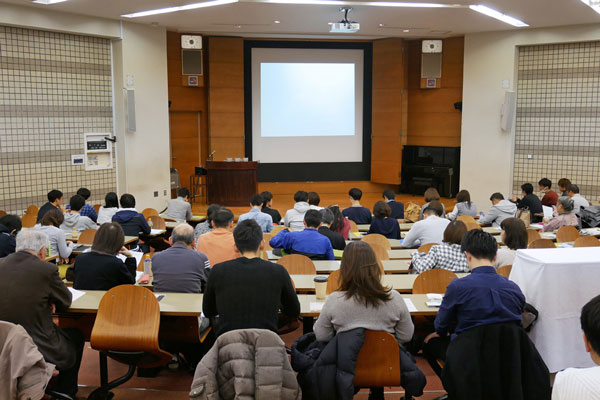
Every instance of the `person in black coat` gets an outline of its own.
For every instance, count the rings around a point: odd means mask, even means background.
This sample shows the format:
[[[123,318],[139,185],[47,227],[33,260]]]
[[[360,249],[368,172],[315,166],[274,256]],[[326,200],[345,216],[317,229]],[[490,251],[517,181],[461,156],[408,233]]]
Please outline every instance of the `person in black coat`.
[[[379,200],[375,205],[373,210],[374,216],[367,234],[377,233],[382,235],[389,239],[401,239],[401,234],[398,220],[390,217],[391,211],[389,204]]]
[[[333,212],[330,209],[326,208],[321,210],[320,209],[321,217],[321,224],[318,230],[319,233],[327,237],[330,241],[334,250],[344,250],[346,246],[346,243],[343,236],[340,233],[332,231],[330,228],[334,218]]]
[[[395,193],[392,189],[387,189],[383,192],[382,196],[384,200],[388,205],[390,207],[391,211],[390,217],[394,219],[404,219],[404,204],[401,202],[395,202]]]
[[[94,238],[93,244],[90,252],[83,253],[76,258],[74,265],[74,277],[73,288],[80,290],[108,290],[116,286],[123,284],[134,284],[136,275],[136,260],[130,251],[123,247],[124,241],[124,233],[119,224],[112,222],[101,225]],[[117,255],[121,254],[127,257],[124,263]]]
[[[529,183],[526,183],[521,186],[523,197],[522,199],[518,199],[515,195],[512,200],[516,204],[518,209],[529,209],[531,216],[531,222],[536,223],[542,222],[543,217],[539,216],[535,216],[535,214],[543,214],[543,209],[541,201],[533,192],[533,185]]]
[[[16,245],[16,241],[15,237],[22,227],[21,220],[17,215],[5,215],[0,218],[0,258],[5,257],[15,252]]]

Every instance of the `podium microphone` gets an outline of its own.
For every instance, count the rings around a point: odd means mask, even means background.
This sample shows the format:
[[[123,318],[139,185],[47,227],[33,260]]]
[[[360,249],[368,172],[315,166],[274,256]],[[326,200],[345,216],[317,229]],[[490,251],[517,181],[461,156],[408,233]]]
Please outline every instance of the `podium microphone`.
[[[208,160],[212,161],[213,159],[213,157],[216,152],[216,150],[215,150],[213,151],[212,151],[208,157]]]

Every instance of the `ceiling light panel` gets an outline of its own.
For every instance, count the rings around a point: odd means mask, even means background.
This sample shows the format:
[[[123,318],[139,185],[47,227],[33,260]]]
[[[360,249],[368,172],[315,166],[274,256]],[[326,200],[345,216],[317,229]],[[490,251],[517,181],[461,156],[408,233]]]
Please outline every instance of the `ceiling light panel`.
[[[175,12],[188,10],[222,5],[236,3],[239,1],[237,0],[213,0],[209,1],[189,4],[188,5],[169,7],[138,12],[127,14],[121,15],[121,17],[132,18],[144,17],[147,16]]]
[[[600,0],[581,0],[582,2],[591,8],[595,11],[600,14]]]
[[[483,5],[470,5],[469,8],[480,13],[516,27],[525,27],[530,26],[522,21],[518,19]]]
[[[39,4],[49,5],[66,1],[68,0],[34,0],[31,2]]]

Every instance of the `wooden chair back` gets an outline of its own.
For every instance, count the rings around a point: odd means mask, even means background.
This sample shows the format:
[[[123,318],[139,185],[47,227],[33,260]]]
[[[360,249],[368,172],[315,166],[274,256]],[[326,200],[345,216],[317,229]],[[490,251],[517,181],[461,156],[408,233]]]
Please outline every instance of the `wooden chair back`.
[[[381,246],[386,250],[390,250],[391,246],[389,240],[384,236],[380,234],[374,233],[364,236],[361,240],[370,244],[373,243],[373,244],[377,244]]]
[[[159,303],[151,291],[143,287],[131,285],[119,285],[106,292],[100,302],[94,325],[92,330],[90,342],[92,348],[101,351],[142,351],[150,355],[137,365],[143,367],[153,367],[163,365],[169,362],[173,356],[160,349],[158,341],[160,322],[160,312]]]
[[[600,246],[600,240],[593,236],[582,236],[578,238],[577,238],[574,243],[573,247],[596,247]]]
[[[573,242],[578,239],[580,235],[577,229],[573,226],[561,226],[556,232],[556,241],[560,243],[565,242]]]
[[[261,259],[262,259],[268,262],[269,258],[267,251],[262,251],[261,254]]]
[[[538,231],[531,229],[527,229],[528,239],[528,244],[529,244],[536,240],[541,239],[541,237]]]
[[[142,214],[146,220],[148,220],[150,216],[155,215],[155,216],[159,216],[159,214],[157,210],[152,208],[147,208],[142,211]]]
[[[326,294],[328,295],[338,290],[341,283],[341,277],[340,275],[341,273],[339,269],[330,273],[328,277],[327,285],[326,290]]]
[[[79,244],[92,245],[97,231],[96,229],[87,229],[81,232],[77,242]]]
[[[0,210],[0,217],[7,215],[7,212],[3,210]]]
[[[165,220],[161,217],[157,215],[150,215],[147,220],[152,222],[152,229],[166,229],[166,224]]]
[[[269,233],[273,236],[274,236],[282,230],[286,229],[286,227],[282,225],[278,225],[273,228],[273,230]]]
[[[359,230],[357,224],[353,221],[349,219],[348,219],[350,226],[350,232],[357,233],[355,232],[359,232]]]
[[[264,233],[263,236],[264,246],[264,250],[272,250],[272,248],[269,243],[271,239],[272,239],[274,235],[272,233]]]
[[[512,265],[506,265],[499,267],[496,272],[500,275],[505,277],[508,278],[512,269]]]
[[[316,275],[316,269],[314,264],[310,258],[300,254],[290,254],[292,255],[287,255],[279,259],[277,263],[283,266],[287,270],[290,275],[294,274],[305,275]]]
[[[369,243],[369,244],[373,250],[378,261],[384,260],[388,260],[389,258],[389,254],[387,250],[380,245],[379,244]]]
[[[39,210],[38,206],[34,205],[29,205],[26,211],[26,214],[31,214],[36,216],[37,219],[37,215],[39,211]]]
[[[462,221],[466,225],[470,224],[474,224],[478,225],[474,217],[473,217],[469,215],[461,215],[456,218],[457,220]]]
[[[93,207],[97,214],[98,212],[99,214],[99,211],[101,207],[101,205],[100,204],[97,204],[93,205]]]
[[[441,294],[445,293],[447,285],[454,279],[458,278],[456,274],[448,270],[442,269],[434,269],[425,271],[418,275],[413,284],[412,291],[413,294],[442,293]]]
[[[399,386],[401,383],[400,354],[399,346],[394,336],[388,332],[367,330],[365,332],[365,340],[358,355],[355,368],[355,374],[353,384],[357,387],[372,387]]]
[[[37,220],[37,215],[35,214],[25,214],[21,219],[22,227],[25,228],[30,228],[34,226],[36,224]]]
[[[481,225],[476,222],[469,222],[465,223],[468,232],[469,231],[474,229],[478,229],[480,230],[482,229]]]
[[[556,247],[553,241],[549,239],[538,239],[529,243],[528,248],[532,249],[549,248],[556,248]]]
[[[435,245],[440,245],[437,243],[429,243],[427,244],[422,245],[416,250],[420,253],[426,253],[426,254],[430,251],[431,247]]]

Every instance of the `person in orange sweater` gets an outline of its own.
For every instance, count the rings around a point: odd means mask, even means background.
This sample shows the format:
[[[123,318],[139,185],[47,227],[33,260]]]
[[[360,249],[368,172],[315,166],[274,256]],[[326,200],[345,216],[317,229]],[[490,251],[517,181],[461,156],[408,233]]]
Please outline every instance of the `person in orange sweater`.
[[[232,231],[234,216],[230,210],[222,207],[213,217],[211,223],[214,230],[206,233],[199,236],[197,243],[196,249],[200,252],[204,253],[210,261],[210,265],[214,267],[216,264],[238,258],[239,254],[236,250]]]

